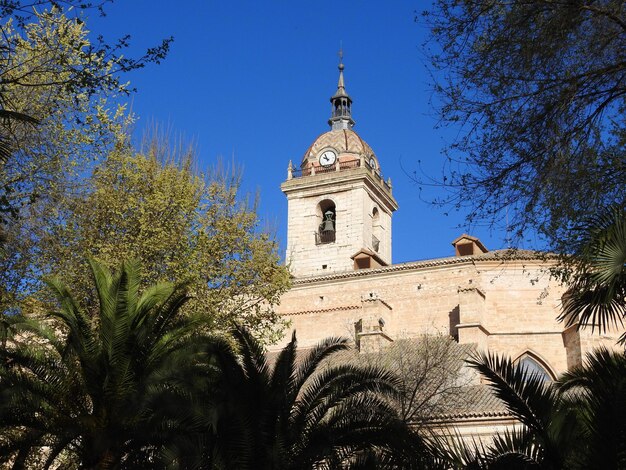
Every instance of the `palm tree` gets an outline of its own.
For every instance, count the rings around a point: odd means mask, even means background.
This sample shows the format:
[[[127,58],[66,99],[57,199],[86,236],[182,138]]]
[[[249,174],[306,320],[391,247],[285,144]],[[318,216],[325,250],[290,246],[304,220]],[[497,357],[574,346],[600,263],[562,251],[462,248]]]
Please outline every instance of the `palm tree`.
[[[626,468],[626,355],[622,352],[618,353],[602,348],[587,355],[586,364],[565,374],[560,378],[559,385],[560,392],[570,396],[575,406],[579,421],[582,425],[584,445],[581,449],[578,468],[590,468],[607,469]]]
[[[91,319],[62,282],[54,279],[47,282],[59,301],[60,309],[49,314],[46,319],[9,318],[10,330],[16,330],[0,353],[0,462],[22,468],[76,467],[90,469],[139,468],[158,468],[162,457],[170,454],[176,445],[206,426],[197,410],[203,408],[198,399],[207,388],[212,371],[206,360],[206,351],[216,344],[216,340],[200,333],[197,322],[182,315],[180,309],[187,299],[184,285],[160,284],[150,287],[141,296],[139,292],[139,268],[137,262],[125,262],[118,273],[113,275],[103,265],[90,261],[99,304],[98,316]]]
[[[601,332],[612,326],[622,326],[626,313],[626,209],[622,207],[614,207],[583,224],[578,230],[581,235],[575,247],[574,262],[574,280],[571,284],[563,306],[563,311],[559,319],[567,322],[568,326],[577,323],[582,326],[589,325],[593,328],[598,328]],[[620,337],[619,342],[623,344],[626,340],[626,333]]]
[[[626,354],[600,349],[587,355],[585,364],[563,375],[558,382],[549,382],[528,370],[522,365],[513,365],[509,359],[490,354],[479,354],[468,361],[470,366],[480,371],[495,395],[505,404],[510,412],[521,424],[515,428],[495,436],[491,444],[468,446],[457,440],[454,444],[442,450],[441,455],[453,468],[477,469],[481,468],[498,469],[599,469],[626,468]]]
[[[479,444],[468,446],[458,442],[442,452],[444,456],[454,468],[525,469],[555,469],[572,468],[579,461],[580,450],[584,445],[583,431],[577,416],[574,403],[553,384],[519,364],[513,364],[510,359],[487,353],[480,353],[468,360],[469,365],[481,373],[494,394],[506,405],[510,413],[520,422],[520,426],[494,436],[492,444]]]
[[[423,444],[398,417],[393,401],[397,394],[398,381],[393,375],[379,368],[330,362],[335,354],[348,348],[346,340],[335,338],[326,339],[306,353],[298,356],[295,332],[289,344],[277,355],[275,364],[271,367],[263,349],[247,330],[239,328],[233,332],[239,352],[238,357],[227,353],[217,359],[223,375],[222,397],[216,400],[221,403],[219,410],[214,455],[219,455],[224,468],[251,469],[376,468],[384,464],[394,468],[420,468]]]

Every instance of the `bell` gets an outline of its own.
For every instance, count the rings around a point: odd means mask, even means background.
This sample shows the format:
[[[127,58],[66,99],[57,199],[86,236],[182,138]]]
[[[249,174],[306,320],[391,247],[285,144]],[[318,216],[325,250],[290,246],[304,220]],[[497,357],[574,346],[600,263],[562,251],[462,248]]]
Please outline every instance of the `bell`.
[[[325,220],[321,225],[320,230],[323,232],[331,231],[334,232],[335,230],[334,225],[334,221],[330,220]]]
[[[324,220],[321,225],[320,227],[320,231],[323,232],[333,232],[335,231],[334,222],[333,217],[334,219],[334,213],[331,211],[327,211],[324,215]]]

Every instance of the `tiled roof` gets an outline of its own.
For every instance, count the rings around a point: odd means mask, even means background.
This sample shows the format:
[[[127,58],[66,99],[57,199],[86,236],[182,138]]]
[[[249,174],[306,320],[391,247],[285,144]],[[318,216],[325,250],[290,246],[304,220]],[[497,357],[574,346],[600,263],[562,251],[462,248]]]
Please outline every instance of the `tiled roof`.
[[[444,413],[431,416],[427,421],[445,421],[478,418],[510,417],[511,413],[507,409],[505,405],[495,396],[487,385],[481,384],[465,386],[460,393],[465,397],[463,403],[450,403],[448,410]]]
[[[512,416],[505,405],[493,394],[487,385],[471,383],[469,380],[460,384],[453,393],[442,394],[435,405],[426,405],[425,410],[430,410],[431,415],[426,415],[422,412],[418,418],[421,423],[437,423],[470,419],[508,418]],[[351,349],[334,354],[327,364],[343,364],[348,363],[373,364],[372,360],[376,358],[375,364],[382,365],[398,375],[405,374],[406,363],[400,365],[397,361],[398,356],[393,354],[394,348],[398,348],[403,352],[402,359],[414,364],[423,359],[424,352],[410,346],[418,340],[402,339],[394,342],[380,353],[360,353],[355,349]],[[459,377],[465,360],[475,349],[475,344],[458,344],[449,339],[441,337],[432,337],[450,341],[449,356],[445,359],[458,366],[457,372],[450,370],[451,374]],[[273,365],[280,351],[274,351],[267,354],[269,362]],[[302,360],[310,349],[300,348],[298,352],[297,361]]]
[[[317,137],[305,153],[302,160],[304,164],[309,157],[317,157],[318,153],[327,148],[334,148],[340,155],[345,153],[352,154],[359,156],[364,154],[368,159],[372,156],[375,156],[374,152],[370,146],[354,131],[350,129],[336,129],[324,133]]]

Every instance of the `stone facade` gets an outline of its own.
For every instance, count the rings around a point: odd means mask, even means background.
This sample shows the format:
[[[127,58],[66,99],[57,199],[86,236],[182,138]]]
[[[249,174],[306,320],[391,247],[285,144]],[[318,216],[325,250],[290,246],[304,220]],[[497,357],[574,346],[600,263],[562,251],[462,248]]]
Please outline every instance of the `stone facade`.
[[[554,376],[579,363],[585,351],[602,339],[589,336],[586,330],[580,332],[557,321],[564,288],[550,279],[548,263],[530,253],[507,252],[503,251],[401,264],[366,270],[353,270],[333,274],[294,279],[294,287],[282,297],[278,312],[290,321],[297,333],[300,347],[310,347],[325,336],[342,336],[355,337],[355,324],[361,320],[383,319],[385,334],[391,339],[416,337],[425,333],[450,335],[462,344],[475,343],[479,348],[506,354],[514,358],[530,352]],[[379,308],[373,311],[368,305],[369,298],[378,298]]]

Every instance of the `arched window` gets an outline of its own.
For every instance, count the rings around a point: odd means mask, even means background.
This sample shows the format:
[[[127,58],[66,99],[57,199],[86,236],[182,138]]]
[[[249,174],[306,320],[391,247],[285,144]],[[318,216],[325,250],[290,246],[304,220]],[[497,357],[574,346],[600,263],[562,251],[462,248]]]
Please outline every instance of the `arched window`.
[[[553,376],[546,365],[542,363],[542,361],[533,354],[529,352],[526,352],[519,357],[515,362],[520,365],[524,367],[528,374],[538,377],[546,381],[550,381],[555,380]]]
[[[319,202],[317,209],[317,213],[318,227],[316,233],[316,244],[323,244],[335,242],[336,236],[336,209],[333,201],[327,199]]]

